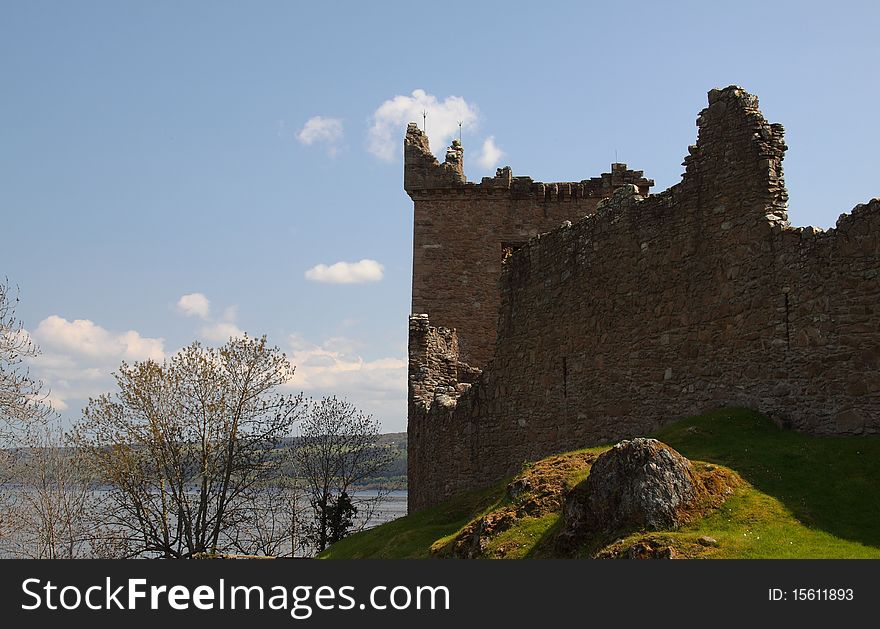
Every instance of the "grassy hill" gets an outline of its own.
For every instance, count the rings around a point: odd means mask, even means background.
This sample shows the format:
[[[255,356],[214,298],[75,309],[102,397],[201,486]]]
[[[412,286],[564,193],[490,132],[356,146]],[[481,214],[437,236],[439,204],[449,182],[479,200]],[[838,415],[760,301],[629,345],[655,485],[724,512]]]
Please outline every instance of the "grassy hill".
[[[626,556],[660,548],[675,557],[718,558],[880,558],[880,437],[813,437],[779,429],[763,416],[747,410],[732,409],[681,420],[653,435],[704,468],[730,470],[741,479],[723,505],[673,531],[636,532],[624,538],[585,546],[579,556]],[[561,497],[588,475],[591,462],[608,446],[559,455],[525,466],[519,475],[482,490],[460,495],[436,507],[395,520],[341,541],[321,555],[326,558],[421,558],[450,556],[474,531],[498,528],[481,550],[481,557],[536,558],[555,556],[553,541],[560,526]],[[510,482],[525,479],[534,489],[527,505],[508,490]]]

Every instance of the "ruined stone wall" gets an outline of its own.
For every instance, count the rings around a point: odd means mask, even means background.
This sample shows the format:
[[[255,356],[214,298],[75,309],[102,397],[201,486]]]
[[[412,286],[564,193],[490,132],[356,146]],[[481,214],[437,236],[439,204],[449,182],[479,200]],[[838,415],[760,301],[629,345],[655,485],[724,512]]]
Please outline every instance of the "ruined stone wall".
[[[665,192],[645,198],[635,186],[620,188],[594,215],[535,238],[505,261],[500,284],[500,311],[494,358],[471,384],[445,385],[442,393],[429,387],[410,391],[410,509],[421,509],[460,491],[482,486],[517,470],[523,462],[557,452],[649,433],[677,418],[723,406],[745,406],[765,412],[779,422],[812,434],[864,434],[880,432],[880,198],[855,209],[828,232],[788,226],[781,161],[785,150],[782,126],[768,124],[757,109],[757,99],[737,87],[709,92],[709,106],[700,113],[698,143],[690,148],[682,181]]]
[[[510,168],[498,169],[495,178],[485,178],[478,184],[467,182],[463,173],[463,149],[456,140],[447,152],[445,162],[441,165],[430,152],[426,135],[414,124],[409,126],[405,142],[404,182],[406,190],[414,202],[414,236],[412,310],[414,314],[428,313],[433,325],[457,329],[462,360],[480,367],[488,362],[493,352],[500,299],[498,284],[503,256],[538,234],[557,227],[565,220],[575,220],[593,213],[600,199],[611,196],[614,190],[629,183],[637,184],[645,195],[653,182],[644,178],[641,171],[628,170],[625,164],[613,164],[611,173],[579,182],[545,184],[526,177],[513,177]]]

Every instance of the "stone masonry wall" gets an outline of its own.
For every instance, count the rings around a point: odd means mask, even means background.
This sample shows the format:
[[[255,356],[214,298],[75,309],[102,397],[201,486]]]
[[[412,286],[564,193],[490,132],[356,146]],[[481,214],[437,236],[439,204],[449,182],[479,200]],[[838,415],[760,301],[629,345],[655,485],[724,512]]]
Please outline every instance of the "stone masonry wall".
[[[780,423],[811,434],[880,434],[880,198],[858,206],[830,231],[789,227],[781,162],[785,149],[782,126],[765,122],[754,97],[736,86],[709,92],[709,106],[700,113],[698,141],[689,150],[681,183],[648,198],[635,186],[625,186],[599,205],[596,214],[533,238],[504,262],[500,285],[500,305],[494,358],[478,377],[446,379],[438,386],[414,387],[413,377],[425,362],[411,354],[409,426],[410,452],[409,498],[411,511],[427,507],[459,491],[480,487],[517,470],[523,462],[557,452],[645,434],[676,418],[724,406],[746,406],[768,414]],[[416,320],[422,336],[437,334],[423,316]]]
[[[538,234],[557,227],[565,220],[575,220],[593,213],[598,202],[623,185],[636,184],[645,195],[653,182],[644,178],[641,171],[628,170],[625,164],[613,164],[611,173],[579,182],[545,184],[526,177],[513,177],[510,168],[499,168],[494,178],[485,178],[478,184],[467,182],[463,173],[463,149],[456,139],[447,152],[445,162],[441,165],[429,150],[427,136],[414,124],[410,124],[405,140],[404,186],[414,202],[414,235],[412,313],[428,313],[434,325],[457,329],[462,360],[477,366],[484,366],[492,356],[500,297],[498,286],[503,256]]]

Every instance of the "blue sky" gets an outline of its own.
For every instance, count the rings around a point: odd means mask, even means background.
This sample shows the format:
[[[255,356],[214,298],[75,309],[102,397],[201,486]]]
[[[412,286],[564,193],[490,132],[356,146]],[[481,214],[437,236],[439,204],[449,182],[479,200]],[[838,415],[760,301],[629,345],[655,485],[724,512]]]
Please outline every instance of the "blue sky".
[[[164,358],[196,338],[213,344],[238,331],[268,335],[298,366],[291,390],[342,395],[375,415],[389,432],[405,429],[405,353],[411,265],[411,202],[402,190],[401,143],[407,119],[427,106],[429,134],[436,154],[464,118],[465,169],[472,181],[493,173],[497,165],[543,181],[580,180],[607,171],[615,156],[657,180],[657,192],[677,182],[708,89],[736,83],[758,96],[767,119],[785,125],[789,152],[784,164],[793,224],[828,227],[856,204],[878,195],[880,4],[875,2],[599,3],[500,3],[88,2],[4,1],[0,9],[0,272],[22,289],[18,314],[44,351],[32,369],[45,379],[65,417],[76,418],[87,397],[112,388],[109,376],[122,359]]]

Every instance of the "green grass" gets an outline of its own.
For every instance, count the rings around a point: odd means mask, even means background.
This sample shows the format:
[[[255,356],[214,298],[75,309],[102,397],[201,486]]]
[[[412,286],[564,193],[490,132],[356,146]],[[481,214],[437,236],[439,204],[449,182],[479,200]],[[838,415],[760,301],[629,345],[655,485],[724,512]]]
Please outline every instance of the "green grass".
[[[633,534],[618,543],[624,546],[648,538],[673,547],[678,556],[720,558],[880,558],[880,437],[812,437],[780,429],[764,417],[749,410],[728,409],[678,421],[654,435],[691,459],[722,465],[736,471],[746,482],[719,509],[679,530]],[[506,504],[504,489],[509,478],[483,490],[464,494],[431,509],[416,513],[345,539],[321,555],[327,558],[430,558],[432,549],[444,546],[470,521]],[[489,541],[486,554],[510,558],[553,557],[553,539],[560,525],[560,513],[550,513],[538,518],[527,517]],[[703,535],[717,539],[718,547],[702,547],[696,540]]]
[[[429,558],[432,544],[437,540],[459,530],[475,517],[495,507],[503,495],[506,483],[502,482],[482,490],[462,494],[438,506],[393,520],[378,527],[352,535],[335,544],[319,555],[320,558]]]
[[[541,557],[551,555],[550,549],[544,547],[549,541],[549,532],[556,530],[561,514],[557,512],[538,517],[526,517],[516,526],[493,538],[487,546],[487,553],[493,556],[502,556],[508,559]]]
[[[752,488],[745,488],[729,498],[724,505],[711,515],[676,531],[632,534],[623,540],[622,545],[627,546],[639,540],[651,539],[674,548],[678,557],[729,559],[841,558],[880,558],[880,549],[841,538],[822,530],[809,527],[799,521],[777,500]],[[702,535],[717,539],[718,547],[703,548],[697,541]]]
[[[660,431],[656,436],[689,458],[721,464],[736,471],[760,492],[778,500],[802,525],[869,546],[880,547],[880,437],[814,437],[778,428],[760,414],[742,409],[728,409],[680,421]]]

